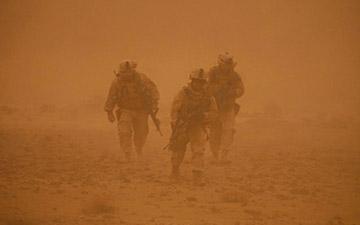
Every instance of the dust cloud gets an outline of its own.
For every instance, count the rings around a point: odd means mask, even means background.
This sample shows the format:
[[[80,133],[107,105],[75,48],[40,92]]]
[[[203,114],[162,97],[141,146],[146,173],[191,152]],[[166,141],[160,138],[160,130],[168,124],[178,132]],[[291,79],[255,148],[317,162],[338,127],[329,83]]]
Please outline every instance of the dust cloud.
[[[0,6],[0,225],[49,224],[251,224],[360,224],[360,176],[360,141],[360,94],[360,5],[358,1],[330,1],[322,0],[288,1],[282,0],[168,1],[162,0],[144,1],[80,1],[2,0]],[[207,186],[201,188],[192,186],[188,178],[190,174],[188,159],[183,166],[185,180],[179,184],[170,183],[168,177],[170,171],[169,154],[162,150],[169,135],[169,108],[174,95],[188,82],[188,75],[193,69],[201,67],[207,70],[216,63],[218,54],[228,51],[233,55],[245,86],[245,95],[238,101],[241,106],[236,125],[237,129],[232,164],[222,168],[206,163]],[[157,85],[161,95],[159,117],[166,137],[160,137],[152,125],[145,150],[146,163],[130,165],[126,164],[118,143],[115,125],[108,122],[103,107],[110,84],[114,77],[113,70],[125,59],[137,60],[139,71],[146,73]]]

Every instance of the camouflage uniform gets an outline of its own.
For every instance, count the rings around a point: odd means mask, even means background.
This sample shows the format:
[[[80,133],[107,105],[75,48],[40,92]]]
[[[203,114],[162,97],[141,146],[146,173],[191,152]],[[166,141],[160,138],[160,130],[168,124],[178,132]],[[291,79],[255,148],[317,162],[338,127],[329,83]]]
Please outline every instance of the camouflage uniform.
[[[218,61],[218,66],[211,68],[208,74],[209,78],[209,92],[215,97],[219,112],[218,115],[218,119],[211,125],[210,132],[210,147],[215,160],[221,159],[223,161],[227,161],[227,155],[232,146],[235,130],[234,126],[235,122],[235,117],[239,110],[239,106],[236,102],[236,99],[242,96],[244,92],[244,87],[241,78],[238,73],[234,71],[235,64],[231,56],[226,53],[225,55],[220,55]]]
[[[181,134],[176,142],[176,144],[170,147],[172,154],[171,160],[173,168],[172,174],[178,177],[179,168],[184,158],[187,145],[189,143],[192,153],[192,169],[195,177],[203,174],[204,164],[204,157],[205,147],[207,140],[207,123],[216,117],[217,107],[214,98],[210,96],[206,89],[195,90],[190,83],[181,90],[175,98],[172,105],[171,114],[173,133],[175,129],[182,129],[180,132]],[[192,80],[197,79],[202,79],[206,80],[203,70],[197,70],[192,73],[190,77]],[[179,121],[185,121],[187,126],[178,127]]]
[[[116,113],[119,139],[121,148],[124,152],[127,159],[130,161],[133,143],[134,143],[137,154],[140,156],[148,134],[148,122],[149,112],[152,110],[157,110],[159,97],[159,93],[155,84],[145,75],[136,71],[135,68],[137,63],[126,61],[119,65],[119,70],[116,74],[116,77],[112,83],[109,92],[107,100],[105,104],[105,111],[111,115],[116,105],[117,107]]]

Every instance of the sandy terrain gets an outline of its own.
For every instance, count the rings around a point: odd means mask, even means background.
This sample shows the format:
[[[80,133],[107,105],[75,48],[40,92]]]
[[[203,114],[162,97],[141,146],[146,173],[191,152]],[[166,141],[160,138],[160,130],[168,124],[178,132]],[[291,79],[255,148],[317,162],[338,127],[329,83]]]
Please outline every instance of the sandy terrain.
[[[147,145],[144,163],[126,164],[119,148],[115,126],[106,122],[104,114],[86,119],[73,121],[50,116],[42,119],[29,117],[1,116],[0,129],[0,225],[86,224],[173,225],[241,225],[259,224],[288,225],[360,225],[360,154],[359,125],[334,121],[326,122],[318,122],[311,120],[270,119],[261,117],[242,119],[238,121],[235,148],[232,154],[232,164],[227,166],[210,165],[210,155],[207,151],[206,187],[192,187],[189,154],[182,168],[184,179],[180,184],[173,183],[168,179],[169,169],[169,154],[161,149],[166,143],[166,139],[159,136],[152,127]],[[165,129],[166,137],[170,133]]]

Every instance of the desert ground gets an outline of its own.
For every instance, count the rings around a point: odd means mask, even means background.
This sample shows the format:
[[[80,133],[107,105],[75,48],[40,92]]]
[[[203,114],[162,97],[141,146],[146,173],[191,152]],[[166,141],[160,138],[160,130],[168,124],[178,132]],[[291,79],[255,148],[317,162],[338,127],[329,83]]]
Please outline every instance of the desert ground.
[[[292,117],[257,114],[239,114],[237,121],[234,148],[231,154],[232,164],[220,166],[210,164],[211,157],[210,152],[206,151],[206,185],[202,187],[193,186],[191,181],[190,158],[190,150],[182,167],[182,179],[179,183],[172,182],[169,178],[170,167],[169,152],[162,149],[169,135],[167,114],[161,115],[165,137],[160,137],[152,125],[145,151],[145,160],[141,163],[137,162],[130,164],[126,163],[119,147],[115,125],[107,122],[105,114],[100,111],[90,115],[74,113],[64,113],[43,109],[41,113],[3,110],[0,122],[0,225],[36,225],[59,224],[74,225],[78,224],[95,225],[111,224],[142,225],[298,225],[360,225],[360,125],[353,119],[335,118],[322,115],[307,117]]]

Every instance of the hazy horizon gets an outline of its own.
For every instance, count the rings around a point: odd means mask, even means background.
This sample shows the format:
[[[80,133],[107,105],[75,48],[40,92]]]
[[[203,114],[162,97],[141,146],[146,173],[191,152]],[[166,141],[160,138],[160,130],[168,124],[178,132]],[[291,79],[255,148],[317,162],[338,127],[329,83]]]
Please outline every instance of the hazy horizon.
[[[2,1],[0,9],[1,40],[0,45],[0,71],[1,93],[0,104],[27,105],[44,103],[61,104],[75,103],[106,96],[110,83],[114,76],[112,71],[116,68],[118,63],[126,59],[138,61],[140,71],[145,73],[157,83],[161,94],[161,104],[168,104],[180,87],[186,83],[189,72],[195,68],[201,67],[207,69],[214,65],[218,54],[228,51],[233,55],[238,64],[236,69],[241,75],[244,81],[246,93],[240,101],[245,111],[256,109],[270,103],[279,104],[284,110],[297,111],[359,112],[360,64],[360,34],[359,13],[360,5],[358,1],[303,1],[299,2],[281,1],[181,1],[79,1]]]

